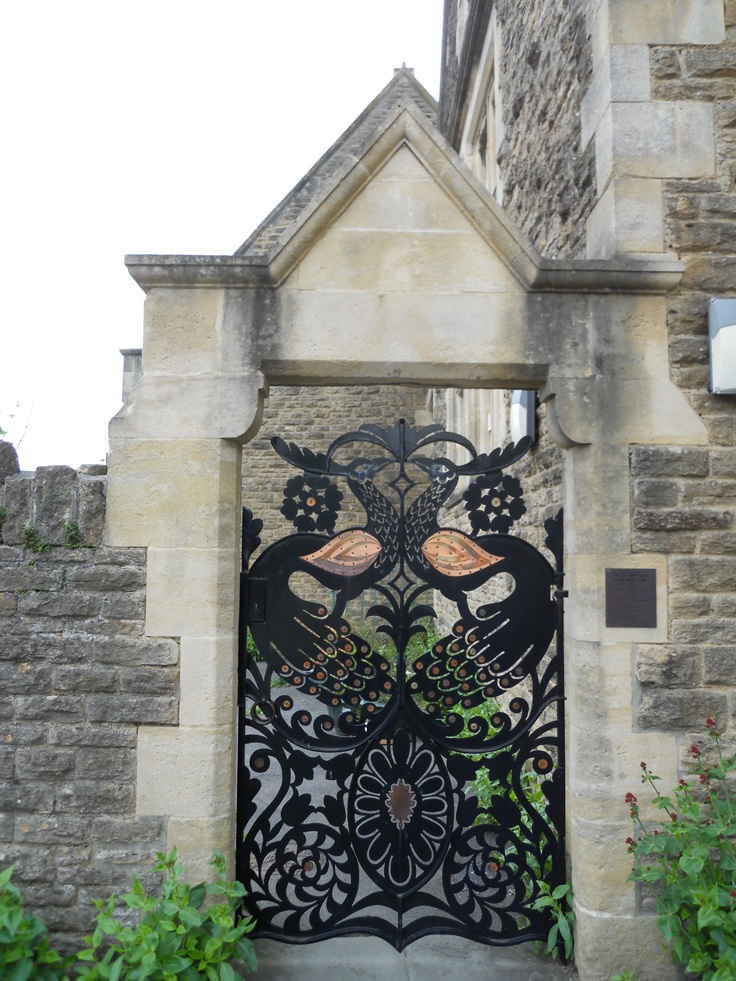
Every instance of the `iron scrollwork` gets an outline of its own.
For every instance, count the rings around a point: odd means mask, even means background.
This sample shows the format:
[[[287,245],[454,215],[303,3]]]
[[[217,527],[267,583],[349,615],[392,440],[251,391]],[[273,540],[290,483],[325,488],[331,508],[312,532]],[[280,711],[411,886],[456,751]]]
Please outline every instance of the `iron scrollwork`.
[[[248,576],[266,584],[265,611],[248,624],[257,653],[248,657],[241,639],[241,707],[238,871],[258,919],[258,935],[299,943],[356,932],[378,934],[399,949],[427,933],[452,932],[492,944],[511,944],[547,936],[549,914],[532,908],[543,883],[564,882],[561,621],[561,516],[545,525],[555,567],[531,544],[506,532],[526,511],[519,480],[504,472],[526,453],[528,440],[481,455],[466,438],[433,425],[416,431],[402,420],[387,431],[371,425],[337,438],[323,454],[273,439],[277,455],[302,473],[288,481],[281,510],[298,531],[270,545],[254,562]],[[365,511],[365,524],[334,532],[344,493],[347,488]],[[441,526],[440,513],[450,499],[463,503],[469,531]],[[355,606],[367,593],[373,599],[356,626]]]

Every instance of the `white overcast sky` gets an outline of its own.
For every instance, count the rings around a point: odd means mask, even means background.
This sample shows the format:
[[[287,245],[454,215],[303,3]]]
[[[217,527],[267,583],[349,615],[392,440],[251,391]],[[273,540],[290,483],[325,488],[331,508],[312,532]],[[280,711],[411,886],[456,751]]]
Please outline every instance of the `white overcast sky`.
[[[435,97],[439,88],[442,0],[208,0],[37,0],[17,0],[4,5],[0,18],[0,69],[3,139],[0,225],[2,292],[0,343],[0,423],[19,444],[20,467],[101,462],[107,451],[107,422],[120,406],[122,359],[118,349],[141,346],[143,294],[122,263],[125,253],[231,254],[393,76],[393,69],[405,61]]]

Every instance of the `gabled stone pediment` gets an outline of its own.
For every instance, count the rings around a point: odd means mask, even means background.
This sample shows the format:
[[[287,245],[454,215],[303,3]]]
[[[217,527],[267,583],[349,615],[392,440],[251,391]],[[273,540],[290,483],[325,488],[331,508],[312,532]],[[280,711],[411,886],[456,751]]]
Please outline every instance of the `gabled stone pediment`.
[[[327,237],[343,236],[349,227],[364,234],[354,236],[355,251],[342,252],[357,276],[365,274],[367,236],[373,233],[373,262],[382,246],[387,248],[381,265],[397,276],[396,233],[404,236],[401,264],[407,287],[416,289],[422,278],[410,275],[412,262],[430,276],[433,252],[444,257],[444,272],[454,284],[452,269],[466,262],[469,273],[474,267],[488,290],[500,289],[500,267],[511,289],[564,292],[666,292],[675,286],[683,266],[672,256],[627,257],[610,260],[557,260],[544,258],[469,170],[436,127],[436,104],[407,68],[401,68],[389,84],[232,256],[131,256],[126,259],[131,274],[144,289],[166,285],[228,286],[281,285]],[[426,248],[419,248],[416,236],[424,235]],[[310,266],[313,270],[318,257],[310,256]],[[450,235],[455,254],[450,257]],[[472,289],[472,274],[465,285]]]

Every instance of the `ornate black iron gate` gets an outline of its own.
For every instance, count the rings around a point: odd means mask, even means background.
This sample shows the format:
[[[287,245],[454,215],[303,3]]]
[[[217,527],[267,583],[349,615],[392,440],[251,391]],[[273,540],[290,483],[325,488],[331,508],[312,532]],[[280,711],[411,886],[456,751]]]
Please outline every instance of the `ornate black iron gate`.
[[[519,480],[503,472],[526,452],[528,441],[480,455],[466,438],[432,426],[416,431],[402,420],[387,432],[371,425],[340,437],[322,454],[274,439],[275,452],[302,473],[287,482],[281,512],[298,530],[267,548],[243,576],[240,679],[240,755],[237,866],[258,923],[257,935],[298,943],[353,933],[377,934],[399,949],[428,933],[457,933],[490,944],[511,944],[547,936],[549,914],[533,909],[543,881],[553,887],[564,880],[564,826],[562,636],[562,515],[546,523],[546,542],[557,568],[527,542],[505,533],[525,511]],[[367,513],[364,527],[334,531],[343,498],[338,479]],[[439,511],[449,500],[464,508],[470,533],[440,526]],[[243,539],[244,571],[262,526],[245,512]]]

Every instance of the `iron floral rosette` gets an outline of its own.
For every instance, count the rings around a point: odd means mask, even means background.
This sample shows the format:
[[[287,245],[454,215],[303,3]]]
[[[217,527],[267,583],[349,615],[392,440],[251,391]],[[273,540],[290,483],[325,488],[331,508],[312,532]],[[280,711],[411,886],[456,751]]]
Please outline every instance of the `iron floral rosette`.
[[[464,493],[463,498],[474,536],[482,532],[490,531],[502,534],[506,534],[512,526],[527,510],[523,500],[521,483],[517,478],[497,472],[479,476]]]
[[[294,526],[300,532],[311,532],[316,531],[333,533],[344,495],[328,477],[306,473],[289,479],[284,487],[284,499],[280,511]]]

